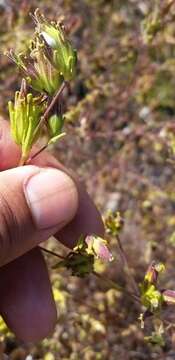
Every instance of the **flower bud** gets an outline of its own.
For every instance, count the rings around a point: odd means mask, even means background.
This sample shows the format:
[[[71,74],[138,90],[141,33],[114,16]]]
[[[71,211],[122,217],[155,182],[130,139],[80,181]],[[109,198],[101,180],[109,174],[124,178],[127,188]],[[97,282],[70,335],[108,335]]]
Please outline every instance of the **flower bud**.
[[[76,67],[77,59],[77,55],[76,51],[72,46],[68,39],[67,40],[66,34],[64,28],[62,24],[53,22],[49,23],[44,17],[44,16],[40,14],[37,8],[34,18],[37,25],[36,30],[40,38],[44,40],[45,44],[45,53],[50,61],[63,77],[65,81],[70,81],[74,78]]]
[[[22,81],[21,89],[15,93],[15,99],[14,103],[10,100],[8,104],[12,135],[16,143],[21,146],[23,159],[27,159],[28,156],[33,144],[35,143],[38,138],[40,134],[40,128],[38,127],[41,116],[45,105],[38,102],[38,98],[34,98],[31,93],[27,93],[25,80]]]
[[[64,119],[62,115],[60,113],[59,115],[55,113],[48,119],[47,124],[49,139],[48,145],[51,144],[55,143],[56,141],[65,135],[66,134],[62,132],[62,130],[64,123]]]
[[[165,268],[164,264],[160,263],[152,262],[150,266],[149,266],[144,278],[144,281],[149,283],[150,284],[156,284],[158,277],[159,274],[165,270]]]
[[[49,135],[51,138],[57,136],[61,134],[59,133],[61,133],[64,122],[63,116],[60,114],[61,115],[54,114],[48,119],[48,123],[47,121]]]

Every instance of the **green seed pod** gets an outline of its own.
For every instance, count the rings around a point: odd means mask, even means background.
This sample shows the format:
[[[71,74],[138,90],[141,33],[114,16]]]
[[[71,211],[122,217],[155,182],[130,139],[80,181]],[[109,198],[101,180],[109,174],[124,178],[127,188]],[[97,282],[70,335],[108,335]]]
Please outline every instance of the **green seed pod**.
[[[62,115],[53,114],[48,120],[47,125],[49,137],[49,140],[48,145],[55,143],[57,140],[66,135],[62,132],[62,130],[64,123],[64,119]]]
[[[40,129],[39,124],[42,113],[44,108],[44,104],[38,103],[38,99],[34,98],[32,94],[30,93],[27,94],[26,88],[26,84],[25,80],[22,80],[21,90],[15,93],[15,97],[14,104],[11,100],[8,104],[10,120],[12,137],[17,144],[21,146],[23,159],[26,160],[34,143],[36,142],[40,134]]]
[[[49,119],[48,122],[48,128],[49,136],[52,138],[56,136],[60,135],[64,123],[64,119],[63,119],[62,115],[53,114]]]
[[[36,30],[40,38],[44,40],[45,46],[45,54],[53,65],[59,72],[63,77],[65,81],[69,81],[73,79],[75,75],[76,66],[77,60],[77,53],[67,38],[64,28],[62,24],[53,22],[49,23],[44,17],[44,16],[40,14],[38,8],[35,13],[35,20],[37,25]]]

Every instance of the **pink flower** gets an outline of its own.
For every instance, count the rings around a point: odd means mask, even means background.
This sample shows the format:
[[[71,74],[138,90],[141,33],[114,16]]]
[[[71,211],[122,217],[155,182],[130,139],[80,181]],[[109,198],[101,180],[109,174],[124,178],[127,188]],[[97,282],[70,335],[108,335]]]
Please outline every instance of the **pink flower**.
[[[113,259],[112,253],[109,250],[107,246],[107,244],[108,244],[106,240],[98,236],[94,235],[89,235],[85,238],[85,242],[87,245],[87,253],[92,254],[96,257],[101,259],[105,261],[112,261]]]
[[[175,291],[173,290],[165,290],[162,292],[163,298],[163,299],[167,305],[175,305]]]

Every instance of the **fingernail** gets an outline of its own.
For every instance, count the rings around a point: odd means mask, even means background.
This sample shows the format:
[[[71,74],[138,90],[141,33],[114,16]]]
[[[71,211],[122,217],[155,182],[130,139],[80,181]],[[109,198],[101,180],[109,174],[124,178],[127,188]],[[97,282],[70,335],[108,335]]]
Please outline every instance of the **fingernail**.
[[[24,191],[26,199],[34,221],[38,229],[47,229],[53,227],[60,226],[60,223],[64,225],[71,221],[75,214],[77,209],[78,203],[78,196],[76,187],[72,179],[68,175],[61,171],[56,169],[49,169],[43,169],[38,173],[29,178],[24,185]]]

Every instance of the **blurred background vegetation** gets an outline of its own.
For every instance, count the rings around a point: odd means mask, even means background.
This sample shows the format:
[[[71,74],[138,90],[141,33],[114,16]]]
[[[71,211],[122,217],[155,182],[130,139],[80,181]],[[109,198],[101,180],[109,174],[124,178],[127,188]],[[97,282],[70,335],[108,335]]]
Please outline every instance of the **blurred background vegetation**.
[[[84,182],[102,213],[109,209],[121,211],[124,222],[121,238],[135,277],[138,283],[142,280],[147,267],[154,258],[161,261],[166,265],[166,274],[162,280],[162,285],[175,290],[175,248],[175,114],[175,3],[170,0],[49,0],[13,1],[0,0],[0,49],[1,53],[10,48],[20,51],[26,47],[33,28],[29,13],[39,6],[45,15],[51,18],[64,16],[66,24],[71,24],[71,35],[73,43],[78,50],[78,70],[76,81],[72,84],[67,104],[67,136],[52,150],[57,158],[76,171]],[[25,346],[11,335],[1,321],[0,326],[1,341],[0,346],[1,354],[5,351],[12,360],[34,359],[55,360],[114,360],[175,359],[175,336],[174,327],[175,309],[169,310],[166,315],[169,322],[164,341],[153,345],[144,341],[144,336],[152,331],[151,324],[147,325],[144,333],[140,328],[138,318],[140,310],[129,297],[113,289],[92,276],[82,280],[70,276],[66,270],[51,272],[55,299],[58,305],[58,322],[52,338],[43,340],[40,344]],[[0,56],[0,114],[7,119],[7,101],[12,98],[15,90],[19,85],[20,77],[15,67],[7,57]],[[110,242],[115,258],[114,262],[106,266],[97,263],[98,270],[125,287],[125,281],[115,239],[110,238]],[[49,240],[48,249],[59,248],[53,240]],[[48,268],[52,265],[53,259],[48,257]]]

